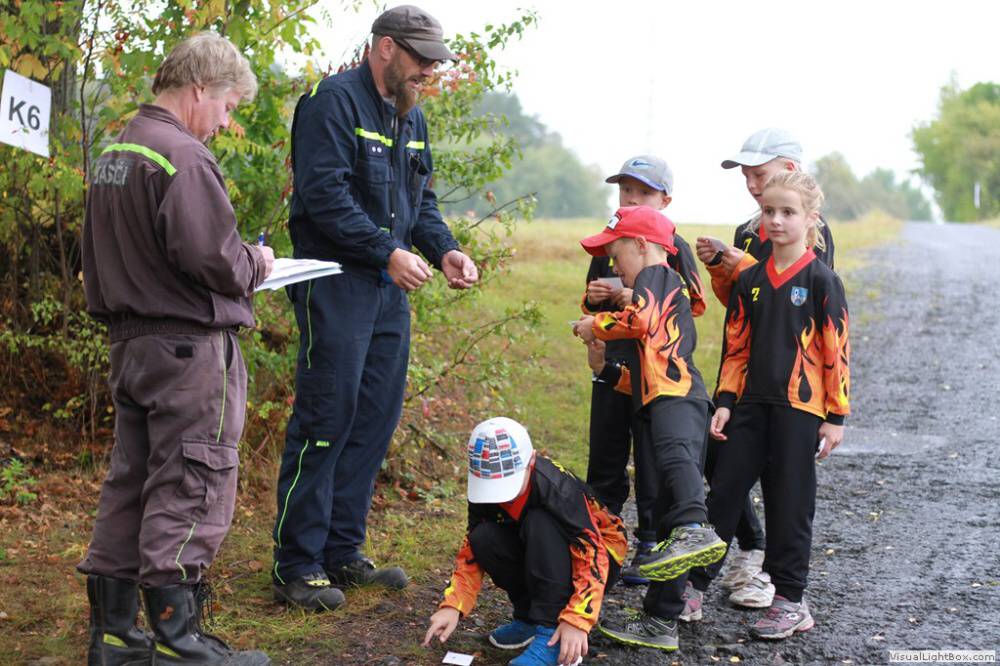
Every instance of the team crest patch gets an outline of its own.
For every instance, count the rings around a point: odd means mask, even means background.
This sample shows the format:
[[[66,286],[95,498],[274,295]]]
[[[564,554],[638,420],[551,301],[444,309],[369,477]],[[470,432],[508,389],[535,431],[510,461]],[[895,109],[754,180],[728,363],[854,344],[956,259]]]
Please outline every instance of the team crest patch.
[[[472,475],[484,479],[496,479],[505,478],[512,475],[523,468],[519,447],[516,442],[506,431],[498,428],[495,433],[495,437],[478,438],[469,445],[469,470]]]
[[[791,301],[794,306],[800,306],[804,304],[808,296],[808,289],[803,287],[792,287],[790,297]]]
[[[620,220],[620,219],[617,214],[611,217],[608,223],[607,228],[611,230],[615,229]]]

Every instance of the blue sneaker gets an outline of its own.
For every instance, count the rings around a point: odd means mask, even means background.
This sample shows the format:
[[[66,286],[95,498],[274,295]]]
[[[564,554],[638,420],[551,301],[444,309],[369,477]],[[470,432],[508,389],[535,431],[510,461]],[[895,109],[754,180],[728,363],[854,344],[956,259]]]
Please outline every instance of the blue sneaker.
[[[525,651],[509,662],[507,666],[558,666],[559,644],[552,646],[546,645],[556,629],[552,627],[536,626],[534,639]]]
[[[489,642],[494,646],[501,649],[519,649],[524,647],[531,643],[535,636],[536,630],[535,625],[529,624],[515,618],[511,623],[499,627],[493,630],[489,635]]]

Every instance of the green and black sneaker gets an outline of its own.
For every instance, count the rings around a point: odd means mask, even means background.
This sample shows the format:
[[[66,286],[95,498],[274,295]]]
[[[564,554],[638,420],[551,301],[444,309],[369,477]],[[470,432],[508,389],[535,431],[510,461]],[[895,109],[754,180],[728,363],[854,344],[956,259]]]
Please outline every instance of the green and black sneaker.
[[[332,611],[344,603],[345,597],[342,591],[332,586],[326,574],[321,572],[311,572],[296,580],[284,584],[274,583],[273,587],[275,600],[281,603],[317,611]]]
[[[645,647],[668,651],[676,651],[679,645],[677,621],[659,618],[641,611],[631,613],[623,620],[602,620],[598,625],[598,630],[605,635],[618,642],[632,646]]]
[[[726,545],[717,535],[711,526],[703,525],[695,527],[680,526],[673,529],[669,537],[655,546],[649,559],[639,567],[640,573],[652,581],[662,582],[675,579],[693,568],[707,566],[716,562],[724,557],[727,549]]]

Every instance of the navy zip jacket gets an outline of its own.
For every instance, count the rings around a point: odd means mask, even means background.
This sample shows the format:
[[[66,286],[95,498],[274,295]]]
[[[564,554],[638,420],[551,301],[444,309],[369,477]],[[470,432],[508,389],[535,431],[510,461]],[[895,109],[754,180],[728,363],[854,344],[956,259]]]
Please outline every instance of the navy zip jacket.
[[[430,182],[433,168],[425,118],[417,106],[403,118],[396,118],[395,108],[378,93],[368,62],[359,67],[319,81],[297,104],[292,126],[292,159],[294,182],[289,224],[295,257],[340,261],[346,272],[375,280],[388,279],[386,269],[390,255],[397,247],[408,251],[414,244],[429,261],[439,268],[443,254],[459,247],[441,216]]]

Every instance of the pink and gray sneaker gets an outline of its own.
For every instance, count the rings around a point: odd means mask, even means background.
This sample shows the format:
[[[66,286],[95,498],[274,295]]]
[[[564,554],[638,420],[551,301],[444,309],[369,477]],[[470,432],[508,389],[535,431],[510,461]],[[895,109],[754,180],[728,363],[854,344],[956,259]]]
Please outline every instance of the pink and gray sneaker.
[[[805,599],[798,603],[792,602],[779,595],[775,595],[772,603],[765,615],[752,626],[751,633],[756,639],[771,640],[783,639],[791,636],[797,632],[804,632],[813,628],[815,624]]]
[[[695,589],[690,581],[688,581],[682,596],[685,602],[685,606],[678,619],[685,622],[693,622],[700,621],[703,616],[702,607],[704,592]]]

